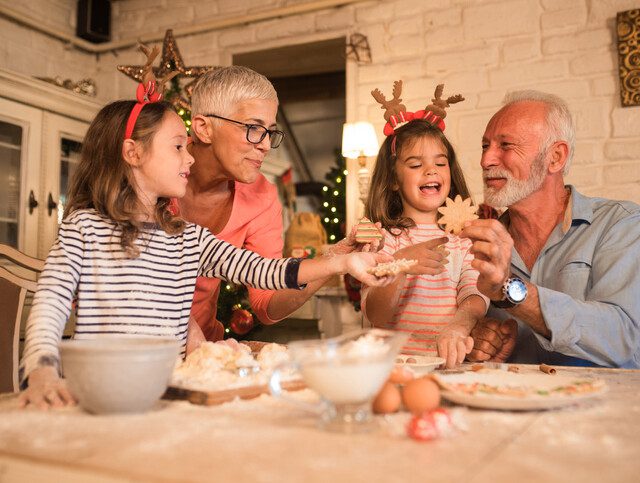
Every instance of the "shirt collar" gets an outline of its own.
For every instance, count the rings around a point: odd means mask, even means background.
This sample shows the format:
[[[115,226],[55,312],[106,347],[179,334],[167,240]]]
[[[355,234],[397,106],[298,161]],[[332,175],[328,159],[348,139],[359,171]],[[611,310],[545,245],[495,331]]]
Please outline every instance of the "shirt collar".
[[[563,231],[566,232],[570,226],[570,223],[565,231],[564,228],[568,222],[580,221],[584,221],[590,224],[593,218],[593,212],[592,201],[590,198],[586,197],[578,192],[573,185],[566,185],[570,190],[570,199],[568,204],[568,208],[565,213],[565,220],[563,224]]]
[[[575,221],[584,221],[588,223],[592,223],[593,214],[593,210],[590,198],[584,196],[577,191],[573,185],[565,185],[570,191],[570,196],[564,216],[562,226],[563,235],[567,233],[574,222]],[[499,221],[508,228],[510,224],[509,210],[507,210],[500,216]]]

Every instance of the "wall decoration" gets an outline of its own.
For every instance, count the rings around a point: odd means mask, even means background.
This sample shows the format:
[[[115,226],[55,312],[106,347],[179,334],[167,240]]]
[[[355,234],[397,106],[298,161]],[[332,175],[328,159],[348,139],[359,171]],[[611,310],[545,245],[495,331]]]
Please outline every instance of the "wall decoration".
[[[345,57],[350,60],[354,60],[359,64],[370,64],[372,61],[370,48],[367,37],[364,35],[359,33],[355,33],[350,35],[346,46]]]
[[[187,67],[184,63],[171,29],[167,29],[163,42],[161,63],[159,67],[153,67],[154,76],[159,79],[165,77],[169,72],[176,71],[180,74],[172,80],[172,87],[166,92],[165,97],[176,109],[181,109],[187,112],[190,108],[190,97],[193,86],[199,77],[205,72],[215,67],[212,66],[195,66]],[[137,82],[141,82],[143,73],[144,65],[117,65],[118,70]],[[194,80],[187,84],[184,88],[180,88],[178,77],[194,78]],[[181,94],[183,89],[187,94],[186,98]]]
[[[617,13],[617,26],[621,104],[623,107],[640,106],[640,9],[636,9]]]
[[[88,78],[75,82],[70,79],[63,79],[58,76],[53,78],[47,77],[36,77],[36,78],[55,85],[72,91],[81,94],[93,97],[95,97],[97,92],[96,87],[96,82],[92,79]]]

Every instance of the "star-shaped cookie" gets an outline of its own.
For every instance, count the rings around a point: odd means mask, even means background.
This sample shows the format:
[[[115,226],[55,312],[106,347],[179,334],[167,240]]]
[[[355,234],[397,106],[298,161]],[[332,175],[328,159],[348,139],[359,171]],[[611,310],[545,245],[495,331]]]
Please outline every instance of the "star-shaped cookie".
[[[464,200],[460,195],[456,195],[455,199],[447,198],[444,206],[438,208],[438,210],[443,216],[439,219],[438,223],[444,226],[444,230],[458,236],[464,227],[464,223],[478,218],[476,212],[477,208],[472,203],[471,197]]]

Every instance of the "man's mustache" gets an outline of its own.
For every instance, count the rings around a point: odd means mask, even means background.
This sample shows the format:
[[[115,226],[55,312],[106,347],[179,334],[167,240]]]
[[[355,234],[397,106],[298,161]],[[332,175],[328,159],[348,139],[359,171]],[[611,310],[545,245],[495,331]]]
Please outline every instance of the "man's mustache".
[[[512,179],[511,173],[505,170],[497,168],[492,168],[494,169],[487,170],[483,172],[483,180],[487,181],[485,180],[492,178],[504,178],[508,180]]]

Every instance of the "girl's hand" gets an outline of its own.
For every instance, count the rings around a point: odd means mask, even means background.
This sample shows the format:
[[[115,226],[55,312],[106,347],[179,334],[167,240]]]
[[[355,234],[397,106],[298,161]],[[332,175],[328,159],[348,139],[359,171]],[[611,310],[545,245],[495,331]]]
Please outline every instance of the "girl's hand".
[[[395,276],[377,277],[367,272],[367,270],[374,267],[378,264],[393,261],[393,257],[380,253],[375,253],[359,252],[345,255],[345,271],[352,275],[363,283],[369,286],[385,286],[391,283],[395,280]]]
[[[453,368],[462,363],[467,355],[472,351],[474,344],[473,339],[468,335],[468,331],[463,328],[452,325],[441,332],[437,339],[437,345],[438,355],[446,360],[445,367],[448,369]]]
[[[436,275],[445,271],[444,265],[449,262],[446,258],[449,252],[444,249],[444,245],[448,240],[447,236],[420,243],[406,247],[394,253],[394,259],[413,259],[418,260],[418,263],[409,269],[406,273],[417,275]]]
[[[27,389],[21,392],[18,399],[20,407],[25,407],[29,405],[33,405],[39,409],[45,410],[51,407],[57,408],[76,405],[76,400],[70,392],[64,379],[60,378],[56,369],[51,366],[44,366],[33,370],[29,375],[29,385]]]

